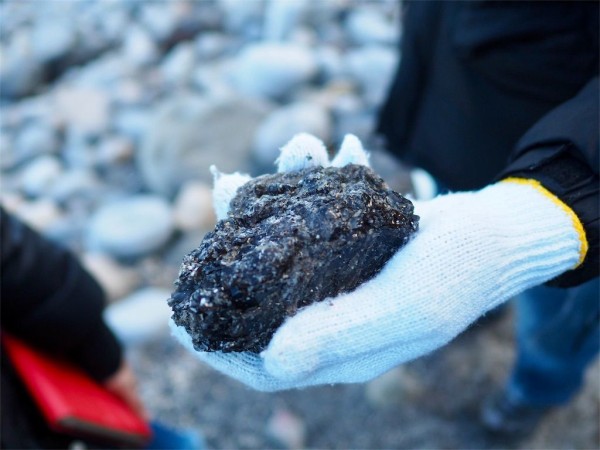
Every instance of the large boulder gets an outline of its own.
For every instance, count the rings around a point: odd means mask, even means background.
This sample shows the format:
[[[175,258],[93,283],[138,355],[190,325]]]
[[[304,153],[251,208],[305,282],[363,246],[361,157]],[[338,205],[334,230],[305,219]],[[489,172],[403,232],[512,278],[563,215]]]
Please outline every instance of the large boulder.
[[[210,165],[216,164],[221,171],[232,172],[237,170],[246,171],[250,169],[250,150],[256,129],[269,111],[269,107],[261,103],[237,98],[210,98],[194,95],[186,95],[165,101],[157,108],[144,143],[137,155],[137,164],[148,187],[158,193],[171,197],[186,181],[195,179],[207,182],[212,180],[209,170]]]

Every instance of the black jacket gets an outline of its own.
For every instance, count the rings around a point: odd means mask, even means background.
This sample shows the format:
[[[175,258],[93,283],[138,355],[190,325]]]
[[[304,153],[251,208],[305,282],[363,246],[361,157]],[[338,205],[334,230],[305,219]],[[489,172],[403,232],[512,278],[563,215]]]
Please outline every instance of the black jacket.
[[[386,139],[388,148],[408,162],[426,169],[452,190],[478,189],[493,181],[509,176],[519,176],[537,179],[572,208],[583,222],[590,246],[587,258],[577,270],[567,272],[553,282],[560,286],[573,286],[598,275],[598,190],[599,116],[598,112],[599,28],[598,2],[506,2],[484,1],[457,2],[405,1],[404,5],[401,62],[386,102],[381,111],[378,130]]]
[[[121,361],[121,346],[101,318],[105,297],[99,285],[82,267],[73,255],[58,245],[46,239],[7,213],[0,206],[1,308],[1,327],[38,348],[69,359],[100,382],[115,373]],[[50,434],[26,397],[3,351],[2,358],[2,447],[34,447],[56,441],[46,441]]]

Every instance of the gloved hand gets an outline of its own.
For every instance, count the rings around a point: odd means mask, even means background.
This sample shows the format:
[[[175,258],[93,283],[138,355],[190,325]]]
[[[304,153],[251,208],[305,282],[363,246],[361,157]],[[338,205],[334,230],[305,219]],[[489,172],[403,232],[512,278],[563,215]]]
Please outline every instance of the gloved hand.
[[[407,245],[399,250],[378,275],[352,292],[304,308],[283,323],[261,355],[246,353],[196,352],[201,359],[224,373],[260,390],[270,391],[323,384],[367,381],[402,363],[423,355],[447,343],[481,315],[522,291],[545,282],[578,265],[585,257],[587,243],[581,223],[571,210],[534,180],[509,179],[475,192],[455,193],[438,197],[426,202],[415,202],[415,211],[420,217],[419,230]],[[278,162],[278,171],[293,170],[316,164],[328,165],[324,145],[306,134],[296,137],[284,148]],[[237,187],[248,178],[235,175],[216,179],[215,196],[217,213],[222,218]],[[367,157],[356,137],[346,137],[339,153],[332,163],[339,166],[349,163],[367,164]],[[173,332],[185,346],[194,351],[191,340],[183,328],[172,325]]]

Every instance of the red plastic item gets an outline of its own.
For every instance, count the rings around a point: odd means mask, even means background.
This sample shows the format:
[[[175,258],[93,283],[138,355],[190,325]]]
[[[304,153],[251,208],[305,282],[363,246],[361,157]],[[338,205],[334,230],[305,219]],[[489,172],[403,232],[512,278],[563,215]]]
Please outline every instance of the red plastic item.
[[[64,361],[55,359],[32,348],[16,338],[3,332],[2,343],[17,372],[51,427],[57,431],[77,437],[94,439],[119,445],[140,447],[148,443],[152,436],[151,428],[145,420],[137,415],[125,402],[99,384],[78,368]]]

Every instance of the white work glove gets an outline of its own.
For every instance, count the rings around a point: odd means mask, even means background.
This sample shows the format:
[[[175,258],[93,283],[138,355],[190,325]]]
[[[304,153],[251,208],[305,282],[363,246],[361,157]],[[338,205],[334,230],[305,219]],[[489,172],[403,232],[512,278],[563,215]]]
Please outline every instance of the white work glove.
[[[430,352],[446,344],[481,315],[522,291],[545,282],[578,265],[585,257],[587,243],[581,223],[571,210],[534,180],[509,179],[478,191],[449,194],[424,202],[415,202],[415,211],[420,217],[419,229],[414,237],[390,259],[379,274],[353,291],[303,308],[282,324],[265,350],[261,354],[248,353],[196,352],[185,330],[172,324],[174,335],[201,359],[226,374],[258,390],[271,391],[322,384],[360,382],[369,380],[400,364]],[[314,165],[329,165],[323,144],[311,136],[299,135],[283,148],[278,163],[278,171],[293,170]],[[219,218],[225,217],[229,201],[240,184],[248,180],[238,175],[224,175],[216,180],[215,192],[216,208]],[[367,157],[356,137],[348,136],[332,164],[338,166],[348,163],[368,164]]]

